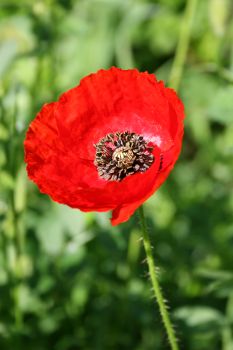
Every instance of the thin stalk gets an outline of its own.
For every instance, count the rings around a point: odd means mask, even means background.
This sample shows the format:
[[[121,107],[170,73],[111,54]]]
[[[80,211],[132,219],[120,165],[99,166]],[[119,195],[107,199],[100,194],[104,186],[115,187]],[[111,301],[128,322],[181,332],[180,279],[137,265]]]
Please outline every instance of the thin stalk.
[[[153,289],[154,295],[158,304],[160,312],[165,328],[171,349],[174,350],[179,350],[175,334],[169,315],[164,299],[159,283],[156,272],[156,268],[153,257],[150,239],[149,236],[145,220],[143,205],[138,210],[140,218],[143,236],[143,242],[146,254],[148,267],[149,269],[149,273]]]
[[[15,324],[17,331],[21,331],[23,324],[23,313],[20,307],[19,302],[19,287],[21,278],[19,278],[18,273],[15,269],[16,267],[15,265],[13,270],[10,266],[10,273],[9,279],[10,285],[10,295],[12,299],[13,310],[14,314]],[[9,211],[11,214],[12,221],[13,245],[15,252],[16,257],[16,261],[18,262],[22,252],[22,241],[19,226],[19,216],[15,207],[15,189],[10,191],[9,196]],[[9,155],[10,171],[13,178],[15,178],[17,170],[17,148],[18,140],[19,136],[16,131],[16,119],[18,112],[17,93],[16,89],[15,96],[15,103],[11,123],[11,129],[9,148],[10,146]]]
[[[180,34],[178,43],[170,75],[169,83],[168,85],[177,91],[178,91],[182,74],[185,61],[188,49],[190,38],[192,24],[196,8],[197,2],[199,0],[187,0],[187,3],[183,20],[182,19]]]
[[[227,304],[226,307],[225,317],[227,321],[225,325],[225,327],[223,327],[222,334],[222,350],[233,350],[233,333],[231,327],[231,323],[230,321],[232,316],[233,298],[233,293],[231,293],[228,298]]]
[[[150,277],[152,285],[155,298],[158,304],[161,316],[167,335],[170,346],[172,350],[179,350],[178,345],[173,326],[172,325],[163,295],[156,272],[156,268],[153,257],[150,239],[146,225],[143,207],[142,206],[138,209],[140,218],[143,236],[143,242],[146,254]],[[188,49],[190,38],[192,22],[193,20],[198,0],[187,0],[187,3],[183,20],[181,26],[180,34],[176,52],[171,71],[170,76],[169,82],[169,86],[178,91],[180,83]]]

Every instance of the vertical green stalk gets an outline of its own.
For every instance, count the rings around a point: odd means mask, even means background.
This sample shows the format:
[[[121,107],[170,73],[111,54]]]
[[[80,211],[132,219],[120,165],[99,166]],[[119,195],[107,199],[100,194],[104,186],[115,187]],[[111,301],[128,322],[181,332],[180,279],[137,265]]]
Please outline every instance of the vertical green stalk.
[[[165,328],[171,349],[174,350],[179,350],[178,345],[176,337],[162,293],[156,273],[156,267],[154,262],[150,240],[146,225],[143,208],[142,205],[139,209],[139,214],[141,222],[142,231],[143,235],[143,242],[147,258],[148,267],[153,289],[154,295],[158,304],[160,312]],[[178,43],[177,48],[170,75],[169,86],[173,88],[177,91],[179,89],[181,78],[190,40],[191,28],[198,0],[187,0],[187,3],[183,20],[181,25],[181,29]]]
[[[146,225],[143,208],[142,206],[138,209],[140,218],[143,236],[143,242],[146,254],[150,277],[152,284],[154,295],[158,304],[160,312],[165,328],[171,349],[174,350],[179,350],[178,345],[174,330],[170,319],[168,311],[166,306],[156,273],[156,268],[153,257],[150,239]],[[180,35],[170,75],[169,86],[173,88],[177,91],[179,89],[181,78],[190,40],[191,28],[198,0],[187,0],[187,3],[184,16],[181,27]]]
[[[169,83],[168,85],[178,91],[183,70],[183,67],[185,62],[189,44],[192,24],[196,8],[197,2],[199,0],[187,0],[187,3],[183,20],[182,19],[180,34],[176,52],[171,71],[170,76]]]
[[[16,188],[11,189],[9,193],[9,210],[11,223],[12,235],[10,238],[11,242],[9,242],[11,246],[14,251],[17,265],[20,263],[20,259],[22,252],[22,238],[19,226],[19,214],[15,205],[15,192]],[[19,302],[19,288],[21,281],[21,276],[19,276],[19,268],[21,267],[15,266],[9,266],[9,280],[10,294],[12,301],[15,324],[17,331],[21,331],[23,324],[23,313],[20,307]],[[16,119],[18,112],[17,93],[16,89],[15,96],[15,103],[11,121],[10,131],[9,154],[9,165],[10,171],[12,178],[16,179],[16,174],[18,170],[17,157],[17,148],[19,141],[19,136],[16,130]]]
[[[143,236],[143,242],[147,258],[147,262],[149,270],[149,273],[152,284],[154,295],[157,301],[164,326],[167,334],[171,349],[174,350],[179,350],[178,346],[177,341],[175,334],[169,315],[163,296],[159,283],[156,272],[156,268],[153,257],[152,252],[151,244],[148,232],[146,225],[143,207],[142,205],[138,210],[140,218]]]
[[[222,330],[222,350],[232,350],[233,348],[233,333],[231,327],[232,310],[233,306],[233,293],[231,293],[228,298],[227,304],[226,307],[225,317],[227,321],[225,324],[225,325]]]

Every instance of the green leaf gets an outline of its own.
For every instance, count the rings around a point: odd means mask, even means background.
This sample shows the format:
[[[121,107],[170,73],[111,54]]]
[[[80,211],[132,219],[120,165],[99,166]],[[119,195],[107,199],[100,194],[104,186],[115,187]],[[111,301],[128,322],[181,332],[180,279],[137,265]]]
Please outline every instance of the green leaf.
[[[208,109],[208,113],[209,119],[219,122],[226,125],[233,124],[233,86],[228,86],[222,88],[215,94],[211,104],[210,105]]]
[[[26,174],[25,165],[23,164],[18,172],[16,179],[14,196],[15,208],[15,209],[18,213],[24,210],[24,209],[26,205],[26,190],[27,178]]]
[[[0,45],[0,63],[1,61],[0,70],[0,77],[2,77],[9,67],[10,65],[13,61],[17,54],[17,45],[16,41],[12,40],[8,40]]]
[[[178,40],[179,33],[181,20],[179,15],[173,12],[164,10],[159,10],[156,14],[153,19],[150,23],[148,29],[148,35],[150,39],[149,43],[152,49],[156,56],[160,56],[162,54],[168,54],[172,52],[175,48]]]
[[[174,316],[178,319],[184,321],[189,327],[196,328],[202,327],[206,328],[210,326],[214,327],[222,326],[224,323],[224,315],[217,310],[213,308],[205,306],[196,306],[190,307],[186,306],[188,307],[182,307],[178,309],[174,312]]]
[[[17,300],[18,307],[23,311],[25,312],[40,313],[43,307],[41,300],[38,297],[29,286],[23,283],[17,286],[14,290],[15,297]]]
[[[228,16],[229,16],[230,7],[231,5],[229,0],[210,0],[209,7],[209,14],[211,23],[215,32],[218,36],[223,36],[226,29]]]
[[[0,125],[0,140],[4,141],[7,140],[8,136],[9,136],[9,132],[7,128],[1,124]]]
[[[49,254],[56,255],[60,253],[63,248],[70,254],[77,254],[77,249],[81,246],[86,244],[89,240],[93,238],[93,235],[85,231],[85,218],[83,214],[79,211],[68,207],[64,205],[58,204],[53,203],[51,208],[39,221],[37,228],[37,233],[43,249]],[[69,241],[67,243],[67,236],[69,237]]]
[[[0,188],[3,187],[5,187],[7,189],[14,189],[15,182],[11,175],[7,172],[5,171],[1,171],[0,174]]]

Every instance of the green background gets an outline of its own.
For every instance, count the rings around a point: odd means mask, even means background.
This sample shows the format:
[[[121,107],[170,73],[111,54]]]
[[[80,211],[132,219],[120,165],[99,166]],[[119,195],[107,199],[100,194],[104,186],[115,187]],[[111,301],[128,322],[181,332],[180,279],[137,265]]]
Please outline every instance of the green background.
[[[114,65],[124,68],[136,67],[142,71],[147,70],[168,82],[178,41],[187,0],[89,0],[9,1],[0,4],[0,310],[0,350],[7,350],[165,350],[169,348],[157,308],[153,299],[147,272],[138,219],[136,215],[126,223],[113,228],[109,222],[110,213],[82,213],[51,201],[48,196],[40,194],[36,186],[27,179],[23,157],[23,142],[28,125],[44,103],[56,100],[62,92],[78,84],[82,77],[101,68],[107,68]],[[233,93],[233,5],[231,0],[198,0],[179,92],[186,108],[185,135],[182,153],[168,181],[144,204],[156,260],[160,267],[160,280],[166,297],[169,301],[172,319],[176,327],[181,349],[186,350],[233,350]]]

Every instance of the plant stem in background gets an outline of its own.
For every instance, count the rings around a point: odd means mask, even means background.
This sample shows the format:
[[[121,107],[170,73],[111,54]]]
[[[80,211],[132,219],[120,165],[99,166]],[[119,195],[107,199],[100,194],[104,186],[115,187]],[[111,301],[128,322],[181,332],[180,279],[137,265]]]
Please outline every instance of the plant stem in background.
[[[143,242],[146,254],[149,271],[150,278],[152,283],[154,295],[157,301],[162,319],[164,324],[170,345],[172,350],[178,350],[178,346],[177,341],[175,334],[169,315],[163,296],[159,283],[156,272],[156,268],[153,257],[152,252],[151,244],[146,224],[145,219],[144,213],[143,206],[138,209],[140,218],[143,236]]]
[[[187,0],[187,3],[183,20],[182,19],[180,34],[176,52],[175,56],[171,70],[170,77],[168,85],[172,88],[178,91],[185,61],[189,44],[191,31],[191,28],[194,16],[197,3],[198,0]]]
[[[178,346],[177,341],[175,334],[169,315],[163,296],[159,283],[156,272],[156,267],[154,262],[150,240],[146,225],[143,208],[142,205],[139,209],[139,214],[141,222],[143,237],[144,248],[145,248],[149,270],[149,273],[151,280],[155,297],[157,301],[162,319],[164,324],[170,345],[172,350],[178,350]],[[177,91],[179,88],[183,70],[183,67],[185,62],[190,39],[191,29],[197,3],[198,0],[187,0],[187,3],[183,20],[181,26],[180,35],[177,48],[170,75],[169,83],[168,85]]]

